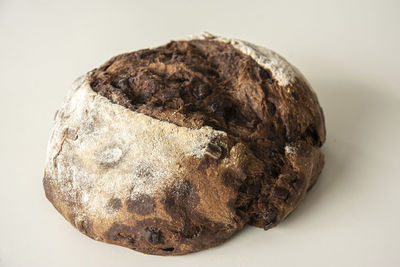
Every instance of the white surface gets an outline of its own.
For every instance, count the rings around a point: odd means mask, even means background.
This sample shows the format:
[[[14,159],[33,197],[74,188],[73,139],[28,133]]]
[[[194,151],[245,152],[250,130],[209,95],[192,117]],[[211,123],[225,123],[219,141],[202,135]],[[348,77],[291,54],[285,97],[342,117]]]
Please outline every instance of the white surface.
[[[159,1],[90,2],[72,1],[0,1],[0,169],[0,266],[256,266],[394,266],[400,266],[400,216],[399,212],[400,196],[399,152],[400,120],[400,56],[400,1],[292,1],[229,2],[225,1]],[[324,109],[327,123],[328,140],[325,145],[326,165],[322,175],[301,206],[284,222],[275,228],[266,232],[256,228],[248,227],[225,244],[213,249],[181,257],[166,257],[147,256],[124,248],[93,241],[72,228],[55,210],[45,198],[41,183],[47,144],[55,110],[59,108],[69,86],[75,78],[119,53],[162,44],[171,39],[181,38],[204,31],[246,40],[275,50],[300,69],[313,86]]]

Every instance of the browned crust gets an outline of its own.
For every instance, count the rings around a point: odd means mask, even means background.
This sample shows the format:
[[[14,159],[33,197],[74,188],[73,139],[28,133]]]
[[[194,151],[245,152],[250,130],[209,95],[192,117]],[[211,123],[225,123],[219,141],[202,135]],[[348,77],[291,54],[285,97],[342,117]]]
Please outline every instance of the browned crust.
[[[47,197],[61,214],[83,233],[94,239],[126,247],[149,254],[164,255],[180,255],[213,247],[223,242],[247,224],[268,229],[276,225],[290,214],[304,198],[307,191],[316,181],[324,165],[324,158],[320,148],[325,141],[325,127],[323,113],[315,94],[304,80],[298,78],[289,86],[281,86],[272,77],[253,60],[228,44],[207,40],[173,42],[158,48],[119,55],[91,73],[90,78],[92,89],[114,102],[141,113],[182,126],[197,129],[205,125],[228,132],[227,147],[216,146],[209,148],[211,154],[202,160],[192,158],[182,159],[182,167],[187,170],[183,183],[176,184],[157,197],[145,195],[134,201],[127,199],[109,199],[109,209],[119,213],[118,220],[100,226],[90,218],[82,218],[73,213],[71,207],[80,205],[61,198],[58,192],[60,185],[54,182],[46,172],[43,182]],[[216,202],[224,198],[224,206],[234,214],[234,218],[215,218],[207,216],[207,211],[215,215]],[[228,167],[223,165],[223,158],[238,157],[237,164]]]

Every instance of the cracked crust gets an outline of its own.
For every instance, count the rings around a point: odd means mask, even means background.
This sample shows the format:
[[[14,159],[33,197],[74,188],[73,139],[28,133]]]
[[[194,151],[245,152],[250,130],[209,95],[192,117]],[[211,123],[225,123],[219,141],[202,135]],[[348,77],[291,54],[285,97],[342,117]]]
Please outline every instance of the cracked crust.
[[[315,94],[297,70],[274,52],[240,41],[206,35],[192,40],[176,41],[158,48],[143,50],[118,56],[76,81],[63,106],[55,115],[55,125],[49,143],[43,183],[47,197],[57,210],[80,231],[94,239],[123,246],[149,254],[164,255],[181,255],[215,246],[223,242],[247,224],[268,229],[276,225],[295,209],[319,175],[323,166],[323,155],[320,149],[325,140],[324,118]]]

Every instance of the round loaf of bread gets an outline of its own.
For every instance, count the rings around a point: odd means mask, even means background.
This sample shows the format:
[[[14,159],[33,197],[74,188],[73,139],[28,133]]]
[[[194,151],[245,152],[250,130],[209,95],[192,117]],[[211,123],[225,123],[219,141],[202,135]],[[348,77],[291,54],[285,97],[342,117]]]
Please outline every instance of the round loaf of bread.
[[[209,248],[222,243],[247,224],[268,229],[278,224],[297,207],[322,170],[324,159],[320,149],[325,140],[324,117],[316,96],[300,72],[283,58],[272,51],[243,41],[218,37],[206,33],[186,40],[173,41],[163,46],[119,55],[75,81],[62,107],[55,114],[55,123],[49,143],[43,182],[47,198],[64,217],[80,231],[93,239],[126,247],[149,254],[164,255],[180,255]]]

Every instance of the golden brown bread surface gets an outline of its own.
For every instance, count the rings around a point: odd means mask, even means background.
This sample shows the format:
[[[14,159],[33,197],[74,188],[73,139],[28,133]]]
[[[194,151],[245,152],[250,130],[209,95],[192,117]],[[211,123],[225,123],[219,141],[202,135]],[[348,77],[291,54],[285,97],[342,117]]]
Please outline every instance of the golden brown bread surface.
[[[215,246],[223,242],[247,224],[268,229],[276,225],[295,209],[320,174],[324,161],[320,148],[325,140],[324,118],[316,96],[300,73],[282,58],[274,53],[243,42],[218,38],[208,35],[200,39],[173,42],[161,47],[124,54],[113,58],[78,81],[55,118],[55,126],[49,143],[48,160],[43,181],[47,197],[61,214],[83,233],[94,239],[131,248],[145,253],[161,255],[181,255]]]

